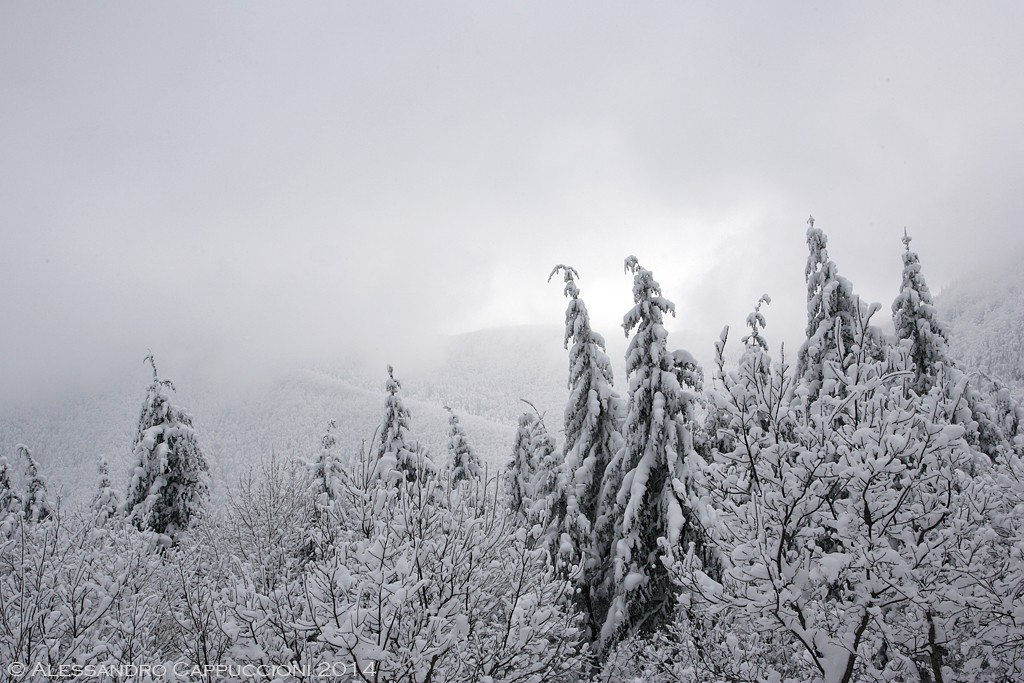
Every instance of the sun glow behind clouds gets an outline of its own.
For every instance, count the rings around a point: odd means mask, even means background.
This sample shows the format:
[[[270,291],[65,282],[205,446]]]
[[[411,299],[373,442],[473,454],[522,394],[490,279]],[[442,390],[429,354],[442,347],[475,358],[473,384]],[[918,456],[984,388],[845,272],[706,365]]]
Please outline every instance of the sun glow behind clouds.
[[[677,345],[687,344],[697,356],[706,358],[723,325],[742,326],[746,307],[752,308],[766,288],[791,289],[802,284],[802,226],[784,228],[790,235],[790,251],[780,278],[766,282],[760,270],[745,265],[766,258],[778,264],[780,256],[772,246],[779,226],[764,225],[771,212],[763,205],[750,205],[718,217],[700,216],[674,221],[670,219],[638,221],[618,232],[603,228],[601,239],[585,240],[571,246],[574,258],[561,261],[576,268],[580,276],[578,284],[596,330],[615,346],[624,333],[621,327],[624,314],[632,307],[632,277],[623,270],[624,257],[635,253],[643,266],[653,271],[665,297],[676,304],[677,316],[666,321]],[[566,303],[561,275],[545,281],[551,267],[540,267],[528,254],[515,262],[500,263],[481,284],[477,305],[466,315],[451,322],[446,332],[457,333],[492,327],[527,324],[562,325]],[[802,325],[802,300],[794,299],[792,306],[782,306],[771,327],[778,329]]]

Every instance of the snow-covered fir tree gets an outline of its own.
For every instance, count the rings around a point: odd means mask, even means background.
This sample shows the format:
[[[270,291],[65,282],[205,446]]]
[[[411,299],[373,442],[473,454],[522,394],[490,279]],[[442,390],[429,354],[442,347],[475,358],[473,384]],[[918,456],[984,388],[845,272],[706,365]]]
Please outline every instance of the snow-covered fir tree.
[[[806,390],[806,400],[814,400],[825,386],[834,384],[837,378],[851,361],[857,351],[853,347],[856,342],[854,334],[855,320],[860,314],[860,306],[849,280],[839,275],[838,270],[827,251],[827,237],[821,229],[814,226],[814,220],[811,216],[808,220],[807,241],[809,251],[805,272],[807,287],[807,317],[806,339],[798,353],[796,375],[802,380],[798,385]],[[870,336],[866,341],[871,347],[871,357],[880,358],[882,344],[880,331],[872,327]]]
[[[596,613],[593,597],[603,578],[602,568],[608,563],[611,550],[611,537],[600,539],[595,535],[597,518],[603,512],[600,508],[602,484],[607,466],[622,446],[621,426],[627,406],[613,388],[613,373],[603,337],[591,328],[590,317],[576,282],[579,273],[571,266],[557,265],[548,278],[563,273],[565,295],[569,300],[565,315],[564,345],[569,351],[568,399],[564,417],[565,440],[564,517],[558,547],[564,561],[580,563],[575,601],[587,620],[586,626],[592,637],[600,631],[605,615]]]
[[[508,505],[513,515],[524,523],[534,501],[533,483],[537,466],[533,451],[534,429],[538,418],[534,413],[524,412],[519,418],[511,456],[504,473]]]
[[[918,254],[910,249],[911,238],[904,229],[903,242],[904,246],[902,279],[900,291],[892,306],[893,322],[897,338],[906,341],[915,376],[912,388],[920,395],[924,395],[936,383],[937,379],[949,363],[948,336],[940,321],[929,289],[925,281]]]
[[[208,495],[208,464],[197,440],[190,415],[172,402],[173,382],[159,377],[153,356],[146,357],[152,368],[153,375],[142,406],[133,446],[134,462],[124,505],[125,514],[138,528],[151,530],[176,540],[177,536],[188,529],[193,520],[202,510]]]
[[[378,431],[378,439],[374,450],[375,460],[375,474],[388,480],[412,482],[419,477],[433,472],[433,464],[425,448],[417,442],[408,439],[409,421],[409,413],[400,396],[401,383],[395,378],[392,366],[388,364],[387,371],[385,413]]]
[[[480,459],[470,446],[456,414],[450,407],[444,406],[449,415],[448,454],[449,454],[448,467],[451,474],[451,482],[453,486],[462,481],[480,480],[482,473],[482,467]]]
[[[393,453],[404,447],[409,426],[409,414],[399,394],[401,383],[394,376],[393,366],[387,365],[388,378],[385,385],[387,395],[385,401],[385,413],[381,423],[374,455],[378,461],[389,453]]]
[[[10,467],[6,458],[0,455],[0,512],[6,513],[11,511],[15,507],[12,502],[18,497],[14,488],[14,485],[10,475]],[[17,507],[20,512],[21,507],[19,499]]]
[[[979,375],[968,378],[961,364],[951,357],[948,334],[940,321],[924,276],[918,255],[910,249],[911,238],[904,229],[903,273],[900,291],[892,306],[896,336],[904,346],[913,376],[910,388],[919,396],[925,395],[934,385],[941,384],[947,387],[962,387],[962,406],[956,413],[954,420],[966,428],[968,440],[994,459],[1002,457],[1014,446],[1015,437],[1019,433],[1018,406],[1007,391],[1001,399],[998,381]]]
[[[554,438],[548,431],[542,415],[538,415],[531,427],[529,447],[530,451],[530,460],[534,465],[533,477],[529,487],[532,503],[528,511],[527,517],[531,527],[531,534],[538,540],[540,545],[549,549],[553,555],[557,553],[566,507],[566,478],[562,453],[558,449]]]
[[[634,275],[634,306],[624,317],[623,328],[626,334],[635,331],[627,349],[627,372],[630,376],[628,413],[625,424],[624,445],[606,470],[603,495],[610,507],[598,521],[597,533],[612,536],[613,556],[601,589],[608,606],[600,640],[604,649],[613,645],[623,636],[654,631],[670,619],[677,603],[677,590],[666,565],[680,548],[685,549],[693,542],[700,552],[704,545],[697,500],[693,488],[691,467],[699,467],[690,432],[695,396],[681,385],[677,359],[666,347],[667,332],[663,326],[664,313],[675,314],[674,304],[662,296],[661,290],[652,273],[640,265],[635,256],[625,259],[625,270]],[[683,362],[689,354],[678,354]]]
[[[47,496],[47,487],[39,472],[38,464],[28,447],[20,443],[16,448],[24,464],[24,474],[26,486],[23,502],[24,519],[33,522],[43,521],[51,515],[52,508]]]
[[[0,537],[6,536],[7,532],[11,529],[14,520],[20,518],[23,513],[22,497],[16,488],[11,475],[11,470],[6,457],[0,456]]]
[[[326,505],[337,498],[344,472],[334,452],[337,440],[334,434],[336,427],[336,422],[331,420],[321,438],[321,447],[317,459],[308,465],[312,486],[313,494],[318,506]]]
[[[561,524],[565,513],[565,474],[562,454],[557,448],[555,440],[548,432],[542,416],[529,401],[521,399],[532,408],[533,412],[525,412],[520,416],[513,446],[513,454],[504,471],[506,499],[513,516],[521,526],[529,530],[532,542],[541,547],[550,549],[553,555],[557,552]]]
[[[121,504],[120,496],[114,487],[110,476],[108,462],[104,456],[100,456],[97,466],[99,476],[97,490],[90,504],[90,509],[101,522],[114,516]]]

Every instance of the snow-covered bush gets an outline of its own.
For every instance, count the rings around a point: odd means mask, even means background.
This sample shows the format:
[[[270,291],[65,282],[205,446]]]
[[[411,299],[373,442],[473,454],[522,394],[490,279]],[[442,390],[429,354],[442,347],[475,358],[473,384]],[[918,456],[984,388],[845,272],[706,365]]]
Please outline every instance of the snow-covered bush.
[[[698,671],[698,680],[777,680],[843,682],[867,680],[1011,680],[1019,671],[1023,612],[1006,609],[1005,601],[1019,555],[1021,490],[1010,469],[992,461],[965,439],[965,431],[954,419],[967,385],[950,386],[941,379],[925,396],[906,395],[903,379],[914,376],[897,348],[887,362],[870,358],[870,310],[860,305],[851,340],[854,357],[842,367],[835,362],[817,397],[809,402],[804,384],[795,391],[798,400],[786,401],[784,364],[766,364],[764,352],[746,356],[736,372],[722,374],[724,384],[714,403],[731,449],[716,450],[701,485],[717,520],[709,529],[712,543],[727,563],[721,582],[712,580],[697,563],[684,559],[672,568],[682,588],[680,609],[688,628],[676,630],[682,649],[701,655],[677,662],[682,669]]]
[[[447,474],[417,479],[399,487],[361,474],[371,465],[355,461],[340,487],[338,498],[322,508],[312,539],[315,549],[299,574],[262,588],[256,566],[239,564],[224,594],[224,622],[234,637],[227,656],[314,667],[353,666],[373,681],[578,681],[586,664],[576,614],[566,606],[571,584],[547,565],[545,551],[533,548],[526,530],[517,528],[499,495],[499,477],[451,483]]]
[[[323,490],[323,469],[309,471],[296,461],[286,462],[272,454],[239,478],[235,486],[228,490],[226,512],[207,533],[216,536],[215,543],[221,546],[234,563],[245,567],[247,576],[257,589],[266,592],[272,590],[281,582],[294,577],[301,559],[308,554],[311,528],[319,505],[327,505],[327,495]],[[333,459],[329,457],[329,448],[318,462],[332,472]]]
[[[333,552],[309,566],[305,580],[311,607],[308,625],[324,648],[322,656],[374,667],[380,680],[437,681],[488,680],[509,681],[572,680],[583,664],[576,615],[562,606],[570,586],[547,566],[545,552],[531,549],[526,531],[514,527],[498,499],[498,478],[483,482],[466,482],[452,488],[438,478],[426,478],[402,488],[375,486],[365,489],[350,486],[327,520],[343,533]]]
[[[157,551],[157,536],[122,523],[94,527],[94,515],[66,516],[56,507],[46,520],[35,524],[19,518],[6,538],[0,539],[0,660],[7,664],[62,666],[153,664],[173,657],[173,633],[165,620],[166,606],[161,590],[169,575]]]

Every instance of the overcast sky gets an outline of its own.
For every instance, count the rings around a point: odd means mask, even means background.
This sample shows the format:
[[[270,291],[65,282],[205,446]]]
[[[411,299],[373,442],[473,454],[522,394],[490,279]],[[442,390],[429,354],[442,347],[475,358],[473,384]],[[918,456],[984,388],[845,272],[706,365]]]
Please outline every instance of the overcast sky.
[[[125,363],[139,364],[148,347],[181,363],[292,360],[361,345],[400,354],[431,334],[526,322],[560,324],[564,307],[559,285],[545,281],[554,263],[574,264],[596,326],[611,337],[632,300],[621,260],[633,252],[654,272],[680,313],[669,325],[677,343],[706,353],[723,324],[740,325],[760,293],[772,294],[768,333],[774,340],[798,338],[804,323],[805,219],[812,213],[829,235],[831,254],[862,296],[889,306],[899,282],[902,228],[910,230],[933,291],[1019,240],[1024,204],[1024,6],[1020,3],[606,3],[602,2],[200,3],[3,2],[0,16],[0,393],[10,395],[95,379]]]

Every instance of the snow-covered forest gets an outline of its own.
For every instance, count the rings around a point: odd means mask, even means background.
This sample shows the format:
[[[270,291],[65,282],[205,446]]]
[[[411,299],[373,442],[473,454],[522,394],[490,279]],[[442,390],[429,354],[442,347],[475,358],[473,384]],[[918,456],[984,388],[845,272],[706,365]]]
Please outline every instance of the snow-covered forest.
[[[742,333],[722,331],[711,367],[702,368],[694,353],[674,348],[664,323],[677,312],[652,273],[633,255],[623,262],[635,305],[623,316],[626,377],[615,377],[603,336],[592,327],[580,272],[560,264],[550,274],[564,289],[568,400],[561,416],[524,404],[513,438],[497,453],[483,452],[467,432],[457,396],[447,410],[447,449],[431,449],[419,438],[400,375],[389,366],[379,398],[380,422],[355,449],[338,445],[346,414],[324,421],[318,448],[259,457],[234,481],[213,481],[201,430],[152,355],[146,359],[152,374],[131,443],[133,463],[127,477],[100,459],[88,504],[69,503],[50,493],[31,444],[17,445],[0,463],[0,680],[320,680],[396,682],[685,681],[699,682],[1012,681],[1024,678],[1024,406],[992,366],[976,371],[977,359],[960,359],[952,329],[941,320],[910,237],[905,235],[901,286],[891,305],[892,334],[879,304],[864,303],[831,258],[824,231],[807,221],[807,337],[796,351],[772,343],[770,296],[753,301]]]
[[[1007,255],[989,264],[985,269],[970,273],[944,288],[937,298],[936,303],[943,319],[948,321],[951,333],[950,343],[955,354],[971,367],[999,378],[1019,390],[1024,388],[1024,320],[1024,274],[1019,265],[1023,255],[1018,251]]]

